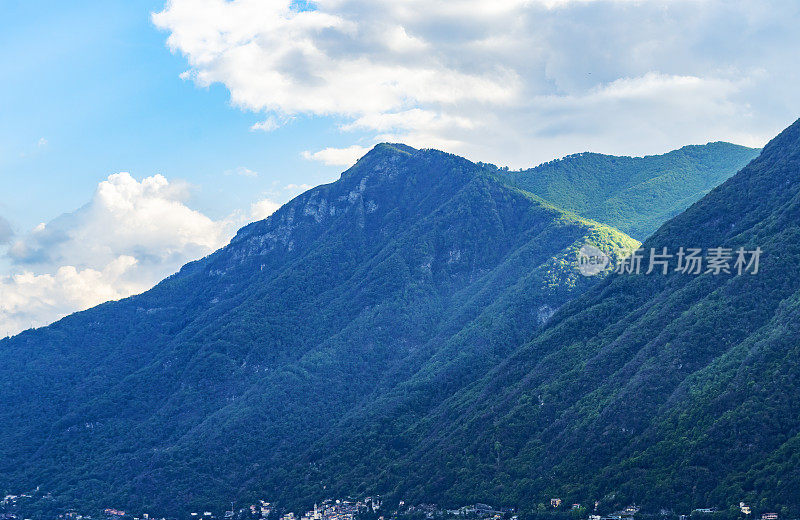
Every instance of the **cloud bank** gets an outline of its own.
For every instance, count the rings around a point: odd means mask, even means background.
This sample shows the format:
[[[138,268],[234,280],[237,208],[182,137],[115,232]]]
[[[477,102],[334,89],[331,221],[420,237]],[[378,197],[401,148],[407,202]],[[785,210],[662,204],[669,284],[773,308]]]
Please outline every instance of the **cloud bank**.
[[[157,175],[138,181],[127,173],[117,173],[99,184],[90,202],[76,211],[59,217],[11,240],[5,256],[12,274],[0,278],[0,337],[13,334],[30,327],[45,325],[70,313],[88,308],[102,302],[125,297],[144,291],[189,261],[206,255],[225,244],[230,238],[233,222],[215,221],[185,205],[187,187],[180,183],[171,183],[163,176]]]
[[[780,1],[720,0],[580,0],[320,0],[301,10],[292,0],[170,0],[162,11],[152,15],[155,25],[168,32],[167,46],[186,57],[190,68],[183,76],[203,86],[220,83],[228,87],[233,104],[267,117],[253,129],[274,130],[278,123],[298,114],[342,119],[341,132],[353,132],[354,146],[385,140],[441,148],[475,158],[520,166],[587,149],[622,154],[656,153],[692,142],[722,139],[758,146],[800,114],[800,102],[795,92],[800,73],[795,65],[800,44],[800,3]],[[308,158],[341,165],[350,148],[337,155],[334,149],[308,152]]]

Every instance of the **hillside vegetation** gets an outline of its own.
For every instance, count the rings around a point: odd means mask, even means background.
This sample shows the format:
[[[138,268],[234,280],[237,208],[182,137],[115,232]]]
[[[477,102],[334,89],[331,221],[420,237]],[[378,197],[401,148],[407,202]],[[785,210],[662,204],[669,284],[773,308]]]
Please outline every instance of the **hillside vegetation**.
[[[213,507],[249,493],[274,494],[267,483],[281,481],[312,441],[335,429],[351,411],[365,408],[412,377],[432,377],[445,383],[438,400],[489,371],[549,318],[557,308],[601,279],[582,277],[576,270],[576,250],[588,241],[616,255],[639,244],[615,229],[574,216],[494,180],[469,161],[436,151],[420,151],[400,145],[379,145],[334,183],[308,191],[266,219],[241,229],[229,246],[200,261],[191,264],[147,293],[70,316],[46,328],[29,331],[0,342],[0,491],[17,492],[41,486],[63,502],[167,512]]]
[[[590,153],[580,153],[543,164],[534,168],[517,172],[497,171],[499,178],[507,184],[531,192],[560,207],[614,227],[639,240],[645,240],[663,223],[683,211],[711,190],[722,183],[758,156],[760,150],[721,142],[688,146],[661,155],[638,157],[622,157]]]
[[[377,146],[334,183],[309,190],[265,220],[243,227],[227,247],[186,267],[146,293],[73,315],[53,324],[0,342],[0,491],[17,492],[42,486],[60,506],[117,507],[168,514],[222,507],[235,499],[273,498],[287,505],[308,505],[325,496],[378,492],[396,498],[456,505],[477,501],[515,505],[530,513],[549,495],[576,501],[602,499],[610,506],[628,501],[686,507],[756,496],[795,508],[793,450],[799,425],[793,357],[798,271],[784,268],[798,258],[798,123],[766,148],[759,159],[656,233],[645,246],[760,246],[766,251],[761,275],[748,277],[608,276],[584,277],[577,272],[577,250],[590,242],[617,259],[639,243],[616,229],[559,208],[559,203],[498,180],[498,173],[447,153],[386,144]],[[617,172],[632,190],[654,176],[631,167]],[[662,184],[666,199],[692,201],[681,183]],[[659,218],[651,211],[641,222]]]
[[[488,500],[525,505],[531,512],[550,495],[569,503],[601,501],[602,511],[632,503],[643,504],[651,514],[663,509],[687,512],[700,507],[716,507],[726,512],[741,501],[790,517],[800,514],[800,363],[800,167],[800,120],[774,139],[750,165],[664,226],[642,246],[676,252],[680,247],[764,249],[758,274],[689,275],[676,272],[662,273],[613,275],[559,310],[545,327],[480,378],[456,392],[423,416],[415,414],[416,390],[425,391],[424,382],[395,397],[392,418],[379,429],[345,429],[352,436],[336,440],[314,452],[312,460],[328,475],[348,475],[345,485],[372,479],[364,465],[355,470],[347,462],[352,445],[371,452],[370,463],[385,468],[375,487],[400,491],[411,500]],[[352,425],[376,420],[357,418]]]

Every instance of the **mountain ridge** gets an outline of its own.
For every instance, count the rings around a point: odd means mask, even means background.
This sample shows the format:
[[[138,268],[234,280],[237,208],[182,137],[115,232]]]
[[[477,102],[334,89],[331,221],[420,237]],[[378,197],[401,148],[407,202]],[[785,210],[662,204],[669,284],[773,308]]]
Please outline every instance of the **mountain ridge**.
[[[800,513],[796,492],[800,477],[792,465],[800,436],[797,390],[800,375],[791,359],[797,355],[800,276],[795,267],[800,259],[800,120],[769,143],[758,159],[667,224],[643,244],[644,249],[668,247],[763,247],[761,270],[756,276],[619,275],[613,275],[557,311],[539,333],[508,356],[490,374],[453,394],[433,412],[421,418],[397,419],[403,426],[396,435],[417,449],[410,455],[382,455],[394,435],[357,435],[345,443],[375,446],[373,456],[388,465],[383,486],[389,490],[402,485],[404,496],[466,502],[494,497],[533,509],[544,496],[559,496],[569,503],[600,500],[602,510],[611,511],[630,503],[644,504],[654,515],[661,508],[683,511],[712,506],[725,510],[741,501],[788,515]],[[366,478],[360,467],[349,475],[332,460],[330,474],[346,474],[351,482]]]
[[[439,152],[378,147],[336,181],[302,194],[267,219],[245,226],[226,248],[188,266],[144,294],[78,313],[49,326],[0,341],[0,391],[7,406],[0,406],[0,489],[43,485],[61,499],[103,505],[92,496],[129,507],[170,510],[213,505],[223,497],[257,488],[264,467],[280,476],[280,465],[349,408],[395,385],[424,365],[446,340],[465,356],[458,376],[493,365],[516,340],[486,341],[478,348],[467,341],[483,332],[472,324],[488,304],[523,293],[539,312],[518,304],[519,322],[508,322],[503,333],[518,336],[539,325],[574,293],[597,281],[579,275],[573,265],[577,248],[589,238],[617,253],[638,243],[612,229],[568,214],[494,181],[469,161]],[[319,387],[319,380],[338,381]]]
[[[489,390],[476,401],[469,401],[470,391],[503,366],[544,327],[549,330],[556,311],[603,280],[578,274],[577,250],[587,242],[602,248],[616,261],[639,242],[612,228],[561,209],[535,194],[500,183],[492,171],[449,153],[386,144],[377,146],[334,182],[302,193],[267,219],[244,226],[227,247],[185,267],[146,293],[73,315],[52,325],[0,341],[0,404],[0,426],[0,490],[44,486],[62,507],[76,503],[97,508],[113,504],[137,510],[185,511],[217,506],[232,497],[277,497],[292,505],[335,489],[346,495],[368,489],[440,498],[450,484],[451,500],[479,495],[509,502],[516,495],[467,480],[454,489],[447,471],[427,466],[453,456],[449,448],[439,449],[440,434],[460,443],[460,434],[439,422],[441,413],[456,425],[480,412],[475,433],[463,446],[472,458],[459,466],[469,476],[474,463],[493,476],[508,440],[483,446],[482,424],[498,431]],[[412,475],[423,470],[436,481],[419,488]],[[447,416],[448,405],[465,398],[471,405]],[[409,452],[419,463],[419,469],[408,468]],[[408,485],[398,483],[392,472],[408,477]],[[499,394],[506,384],[494,379]]]
[[[591,219],[607,223],[640,240],[644,240],[662,223],[679,213],[739,170],[757,156],[760,150],[718,141],[702,145],[689,145],[663,154],[638,157],[609,155],[587,152],[567,156],[529,169],[516,172],[498,172],[500,178],[507,183],[538,195],[556,205]]]

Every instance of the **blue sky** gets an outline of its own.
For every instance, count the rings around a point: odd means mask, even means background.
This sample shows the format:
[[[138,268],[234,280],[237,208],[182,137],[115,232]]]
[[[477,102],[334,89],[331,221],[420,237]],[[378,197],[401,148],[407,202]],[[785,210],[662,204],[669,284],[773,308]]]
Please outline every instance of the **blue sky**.
[[[309,139],[342,146],[351,144],[352,136],[341,136],[326,118],[301,117],[269,134],[249,130],[259,116],[231,106],[226,88],[218,84],[203,89],[178,77],[187,67],[185,59],[172,54],[165,46],[166,34],[153,26],[149,15],[164,6],[159,1],[45,2],[6,0],[0,8],[0,62],[5,80],[0,85],[2,122],[0,128],[0,212],[19,233],[86,204],[100,181],[115,172],[126,171],[139,178],[157,174],[188,180],[193,185],[191,206],[217,219],[270,194],[279,199],[289,196],[280,189],[289,184],[316,184],[332,180],[343,169],[301,159],[301,152],[309,148]],[[258,173],[257,177],[224,174],[242,167]]]
[[[143,291],[184,264],[224,245],[241,224],[267,216],[288,199],[311,186],[330,181],[376,142],[387,141],[440,149],[517,169],[583,150],[626,155],[657,154],[685,145],[721,140],[759,147],[800,115],[800,31],[800,3],[793,0],[431,0],[118,0],[61,2],[4,0],[0,5],[0,261],[0,336],[48,323],[71,312]]]

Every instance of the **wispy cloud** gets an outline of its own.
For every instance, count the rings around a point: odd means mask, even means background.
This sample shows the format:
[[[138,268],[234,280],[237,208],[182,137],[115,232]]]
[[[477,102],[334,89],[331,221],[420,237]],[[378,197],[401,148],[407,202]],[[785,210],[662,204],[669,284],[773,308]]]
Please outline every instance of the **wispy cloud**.
[[[330,147],[315,152],[305,151],[301,153],[302,157],[309,160],[319,161],[327,165],[344,166],[351,166],[370,149],[357,145],[344,148],[334,148]]]
[[[312,188],[313,186],[309,184],[292,184],[285,185],[284,190],[292,192],[303,192],[308,190]]]
[[[227,170],[224,173],[224,175],[229,176],[256,177],[258,177],[258,172],[252,170],[243,166],[240,166],[233,169]]]
[[[274,116],[270,116],[263,120],[264,121],[257,122],[250,127],[250,131],[257,131],[270,132],[277,129],[285,124],[285,120],[280,120]]]
[[[4,217],[0,216],[0,245],[6,244],[10,242],[14,235],[14,232],[10,223]]]

